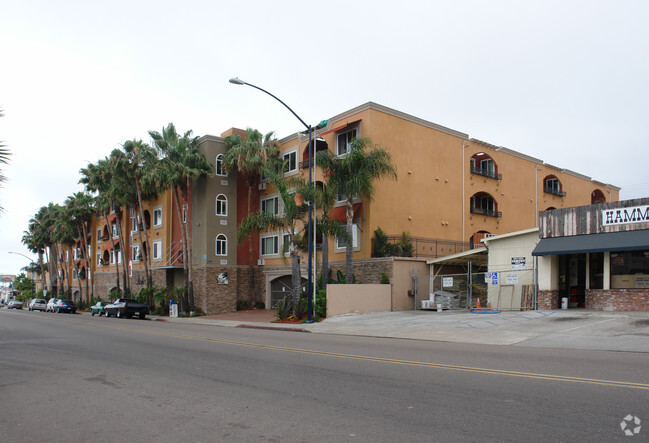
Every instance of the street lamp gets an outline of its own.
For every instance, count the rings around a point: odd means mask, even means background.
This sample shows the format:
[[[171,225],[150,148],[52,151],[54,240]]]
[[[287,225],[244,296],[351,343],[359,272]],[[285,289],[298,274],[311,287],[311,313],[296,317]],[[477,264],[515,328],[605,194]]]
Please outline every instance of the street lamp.
[[[33,259],[21,253],[9,251],[8,254],[13,254],[20,255],[30,260],[31,264],[32,280],[31,278],[32,288],[32,298],[36,297],[35,296],[35,290],[34,273],[34,263]]]
[[[313,240],[312,236],[313,228],[313,206],[309,201],[308,212],[308,265],[307,269],[308,275],[307,288],[308,298],[308,303],[307,307],[308,313],[306,323],[313,323],[312,313],[313,309],[312,290],[313,285],[312,276],[313,261],[312,257],[313,245]],[[309,164],[309,185],[312,186],[313,151],[313,145],[312,141],[313,127],[309,125],[301,118],[285,103],[280,99],[271,93],[255,85],[246,82],[236,77],[229,79],[230,83],[237,85],[247,85],[263,92],[277,100],[283,105],[307,128],[309,136],[308,158]]]

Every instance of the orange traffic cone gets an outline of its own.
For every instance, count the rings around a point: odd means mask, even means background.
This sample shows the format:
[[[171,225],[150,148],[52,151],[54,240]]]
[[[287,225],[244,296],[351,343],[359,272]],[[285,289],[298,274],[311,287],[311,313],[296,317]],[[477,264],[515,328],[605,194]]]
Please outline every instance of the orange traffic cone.
[[[489,303],[488,301],[488,311],[491,311],[490,301]]]
[[[477,304],[476,311],[481,311],[481,306],[480,299],[478,299]]]

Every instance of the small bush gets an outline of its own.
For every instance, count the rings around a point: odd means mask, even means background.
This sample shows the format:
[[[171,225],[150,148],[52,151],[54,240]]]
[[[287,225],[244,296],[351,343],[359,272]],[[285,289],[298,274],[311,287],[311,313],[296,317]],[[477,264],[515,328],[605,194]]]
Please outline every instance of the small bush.
[[[276,306],[277,314],[277,318],[280,320],[284,320],[292,316],[293,310],[293,305],[289,295],[278,302]]]
[[[265,309],[265,303],[262,301],[256,301],[254,305],[254,308],[259,309]]]
[[[238,311],[249,308],[249,305],[247,301],[242,299],[237,299],[236,304],[236,310]]]
[[[388,274],[384,272],[385,273],[381,273],[380,283],[383,284],[390,284],[390,282]]]

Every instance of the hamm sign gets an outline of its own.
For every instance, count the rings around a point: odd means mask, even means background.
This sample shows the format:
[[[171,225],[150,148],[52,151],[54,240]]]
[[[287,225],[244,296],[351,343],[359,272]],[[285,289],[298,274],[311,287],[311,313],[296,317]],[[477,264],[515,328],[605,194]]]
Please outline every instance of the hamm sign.
[[[639,206],[635,207],[623,208],[618,209],[602,210],[602,225],[607,226],[627,224],[645,222],[649,222],[649,206]]]

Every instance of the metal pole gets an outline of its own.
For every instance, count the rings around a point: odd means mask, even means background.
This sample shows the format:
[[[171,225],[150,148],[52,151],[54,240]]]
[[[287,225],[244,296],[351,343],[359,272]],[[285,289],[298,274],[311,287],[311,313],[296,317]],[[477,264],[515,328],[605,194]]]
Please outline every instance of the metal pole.
[[[313,228],[313,202],[309,202],[308,217],[308,273],[307,294],[309,294],[308,299],[308,315],[306,323],[313,323],[312,315],[313,305],[311,296],[313,284],[312,274],[313,262],[312,252],[313,248],[313,240],[312,236]],[[307,124],[285,103],[280,99],[271,93],[255,85],[246,82],[235,77],[230,79],[228,82],[239,85],[247,85],[263,92],[272,97],[283,105],[307,128],[309,135],[309,185],[311,186],[313,182],[312,178],[313,158],[313,145],[312,140],[313,130],[311,126]]]
[[[313,240],[312,236],[313,230],[313,207],[314,201],[309,202],[308,215],[308,279],[307,288],[308,300],[307,307],[308,313],[306,323],[313,323],[313,305],[312,292],[313,280],[312,276],[313,262],[313,258],[312,254],[313,248]],[[313,151],[312,128],[309,124],[308,128],[309,134],[309,187],[311,187],[313,183],[312,171],[313,169]]]

